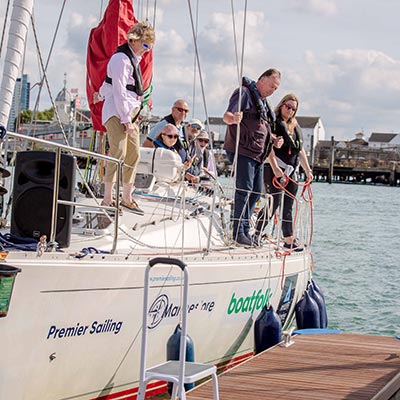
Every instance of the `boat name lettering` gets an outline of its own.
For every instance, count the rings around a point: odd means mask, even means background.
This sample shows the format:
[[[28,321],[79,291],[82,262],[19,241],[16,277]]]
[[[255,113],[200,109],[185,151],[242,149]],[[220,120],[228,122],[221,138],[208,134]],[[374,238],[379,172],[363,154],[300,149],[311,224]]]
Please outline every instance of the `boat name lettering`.
[[[152,329],[159,325],[161,321],[165,318],[170,318],[179,315],[181,309],[181,305],[176,305],[170,301],[167,295],[161,293],[154,301],[149,308],[148,314],[149,318],[149,329]],[[195,311],[203,311],[212,312],[216,302],[212,301],[201,300],[201,301],[188,304],[188,313]]]
[[[58,327],[55,325],[50,326],[47,336],[47,339],[55,339],[71,337],[79,336],[83,336],[87,334],[94,334],[107,333],[111,332],[115,334],[119,333],[123,324],[123,321],[116,322],[111,319],[108,319],[101,323],[97,321],[93,321],[91,325],[81,325],[78,322],[76,325],[67,327]]]
[[[268,287],[262,295],[262,289],[257,290],[259,291],[254,290],[252,296],[242,297],[236,297],[235,291],[232,295],[227,311],[228,314],[246,312],[253,312],[251,311],[262,309],[272,296],[271,290]]]
[[[153,276],[155,277],[150,277],[150,281],[154,282],[163,281],[172,281],[174,282],[183,280],[182,279],[182,277],[178,276]]]

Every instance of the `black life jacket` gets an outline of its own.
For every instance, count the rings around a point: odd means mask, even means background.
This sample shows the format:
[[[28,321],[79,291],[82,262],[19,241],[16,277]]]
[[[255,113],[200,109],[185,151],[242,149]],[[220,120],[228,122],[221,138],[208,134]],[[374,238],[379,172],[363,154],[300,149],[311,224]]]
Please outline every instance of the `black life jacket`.
[[[142,76],[140,66],[135,64],[135,61],[132,52],[128,43],[125,43],[117,48],[116,53],[124,53],[129,59],[131,63],[133,68],[133,72],[132,76],[135,82],[134,86],[130,84],[126,85],[127,90],[135,92],[138,96],[142,96],[144,92],[143,89]],[[112,84],[112,79],[106,75],[105,82],[111,84]]]
[[[188,143],[186,139],[186,134],[185,136],[184,134],[185,138],[182,138],[179,133],[179,136],[176,143],[175,143],[174,147],[179,154],[180,154],[181,158],[185,158],[185,160],[187,160],[189,155],[188,156],[189,147]],[[166,116],[161,119],[164,120],[173,125],[176,126],[176,123],[172,115],[173,114],[170,114]],[[185,152],[185,157],[184,155]]]
[[[255,82],[246,77],[242,77],[242,85],[248,88],[251,95],[253,101],[257,109],[257,114],[246,112],[243,113],[243,118],[252,119],[258,119],[266,121],[272,128],[274,124],[276,119],[275,114],[268,102],[267,99],[262,99],[259,93]]]

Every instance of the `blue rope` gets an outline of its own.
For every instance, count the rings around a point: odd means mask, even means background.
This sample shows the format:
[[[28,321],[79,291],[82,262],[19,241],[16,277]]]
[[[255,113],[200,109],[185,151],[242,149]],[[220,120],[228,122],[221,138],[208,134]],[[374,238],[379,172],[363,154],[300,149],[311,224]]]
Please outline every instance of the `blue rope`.
[[[88,255],[89,254],[110,254],[110,252],[109,251],[99,250],[93,247],[86,247],[88,248],[83,248],[80,253],[76,255],[76,258],[82,258]]]
[[[0,233],[0,243],[4,248],[11,249],[16,249],[26,251],[36,251],[38,242],[36,239],[30,238],[25,238],[9,233],[4,234],[4,235]]]

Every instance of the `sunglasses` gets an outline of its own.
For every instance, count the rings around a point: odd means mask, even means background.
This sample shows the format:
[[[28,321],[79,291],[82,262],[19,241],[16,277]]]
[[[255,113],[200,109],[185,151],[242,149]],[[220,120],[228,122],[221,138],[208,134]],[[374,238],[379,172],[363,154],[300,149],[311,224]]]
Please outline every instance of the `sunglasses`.
[[[284,104],[286,108],[290,111],[291,111],[295,112],[296,110],[297,109],[289,104]]]
[[[198,138],[200,139],[196,139],[200,142],[205,143],[209,143],[209,141],[210,140],[206,139]]]
[[[200,130],[201,128],[199,125],[195,124],[191,124],[191,128]]]
[[[146,50],[146,51],[150,51],[152,48],[152,46],[146,43],[142,43],[142,48]]]
[[[180,113],[184,112],[187,113],[190,111],[187,109],[185,109],[181,107],[175,107]]]
[[[170,139],[177,139],[179,136],[175,134],[175,135],[172,134],[162,133],[162,135],[166,136]]]

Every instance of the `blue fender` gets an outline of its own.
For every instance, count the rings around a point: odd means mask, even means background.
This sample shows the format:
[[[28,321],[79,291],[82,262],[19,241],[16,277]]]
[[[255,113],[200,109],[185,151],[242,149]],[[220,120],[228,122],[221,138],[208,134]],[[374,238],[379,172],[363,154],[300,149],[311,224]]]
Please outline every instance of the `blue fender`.
[[[310,295],[316,302],[318,306],[319,310],[320,320],[320,324],[319,328],[323,328],[321,329],[327,328],[328,324],[328,320],[326,308],[325,301],[323,297],[320,293],[316,291],[314,285],[310,283],[308,290],[308,291]]]
[[[310,295],[307,290],[302,297],[297,303],[295,307],[296,320],[297,328],[299,329],[320,328],[320,314],[318,305],[314,299]]]
[[[255,354],[257,354],[279,343],[282,339],[282,324],[280,319],[278,315],[275,311],[272,305],[265,305],[256,320],[254,324],[254,332]]]
[[[180,341],[181,337],[182,330],[180,324],[178,324],[175,329],[174,332],[170,337],[167,342],[167,361],[172,360],[179,360]],[[186,356],[185,360],[191,362],[195,362],[194,346],[193,342],[189,335],[186,335]],[[185,390],[188,391],[194,387],[194,383],[189,384],[185,384]],[[171,395],[172,392],[172,384],[168,383],[168,390]]]
[[[319,285],[312,279],[311,279],[310,283],[313,287],[316,292],[320,294],[323,299],[325,300],[325,297],[323,291]]]

